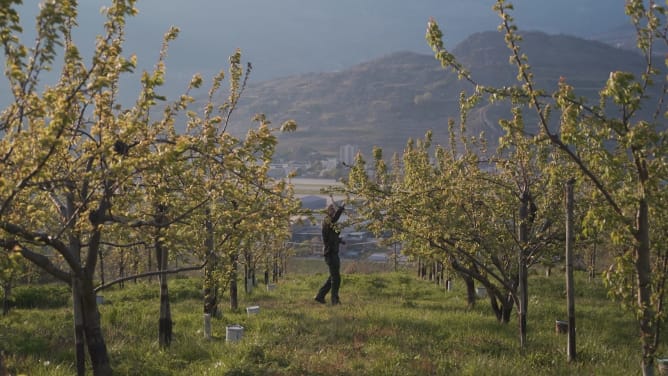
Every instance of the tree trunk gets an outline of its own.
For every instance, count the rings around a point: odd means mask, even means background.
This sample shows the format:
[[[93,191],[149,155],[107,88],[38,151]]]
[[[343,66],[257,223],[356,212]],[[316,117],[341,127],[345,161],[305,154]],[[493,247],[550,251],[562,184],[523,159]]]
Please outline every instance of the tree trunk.
[[[287,252],[286,252],[281,255],[281,266],[280,270],[279,277],[281,277],[285,274],[283,273],[287,273],[287,267],[288,257]]]
[[[588,281],[591,282],[593,281],[596,275],[596,269],[597,245],[595,240],[589,259],[588,274]]]
[[[417,257],[417,260],[416,265],[417,265],[416,269],[416,273],[418,278],[421,278],[421,258],[419,257]]]
[[[92,278],[84,277],[81,278],[73,277],[72,290],[75,333],[75,353],[77,375],[85,375],[85,353],[84,349],[86,346],[91,362],[94,376],[107,376],[112,374],[110,363],[105,341],[102,334],[100,320]]]
[[[105,276],[104,257],[104,253],[101,248],[99,251],[99,258],[98,256],[99,261],[100,281],[100,282],[103,286],[105,283]]]
[[[244,268],[244,276],[245,286],[244,284],[246,294],[250,294],[256,285],[255,267],[255,263],[253,259],[253,256],[250,249],[247,249],[244,253],[244,261],[245,259]]]
[[[279,277],[281,273],[280,269],[281,267],[281,259],[282,257],[280,253],[278,255],[274,256],[273,261],[272,280],[275,284],[277,282]]]
[[[10,303],[12,284],[11,278],[6,281],[4,281],[3,286],[3,316],[8,314],[10,310]]]
[[[512,295],[509,292],[505,298],[505,300],[503,300],[502,311],[502,320],[501,318],[502,323],[506,324],[510,322],[510,320],[513,308],[515,304],[515,302]]]
[[[217,317],[218,313],[218,299],[219,281],[215,273],[215,272],[219,266],[218,264],[217,257],[212,253],[208,254],[209,259],[204,270],[203,310],[205,314],[209,314],[212,317]]]
[[[81,307],[83,315],[85,339],[94,375],[97,376],[105,376],[112,375],[112,371],[105,340],[102,333],[99,313],[96,300],[96,296],[92,279],[87,277],[82,281],[81,285],[82,289],[81,294],[82,302]]]
[[[497,289],[493,287],[487,287],[488,294],[490,299],[490,303],[493,311],[494,312],[498,322],[504,324],[509,324],[510,318],[514,304],[514,301],[511,294],[509,293],[504,294]]]
[[[82,300],[80,283],[74,276],[72,282],[72,294],[74,322],[75,355],[75,366],[78,376],[85,376],[85,350],[84,322],[82,304]]]
[[[490,303],[492,310],[496,317],[497,321],[501,322],[502,318],[502,307],[501,300],[497,298],[497,293],[496,289],[492,290],[492,289],[487,288],[488,294],[489,300],[490,298]]]
[[[238,272],[238,259],[234,254],[231,258],[231,262],[230,285],[230,309],[234,311],[238,310],[238,288],[237,284]]]
[[[244,290],[246,294],[249,294],[252,288],[249,283],[250,277],[250,270],[249,259],[248,252],[247,254],[246,252],[245,257],[246,262],[244,264]]]
[[[439,285],[444,286],[445,284],[445,267],[443,261],[439,262]]]
[[[598,238],[598,232],[595,231],[593,234],[593,242],[592,247],[589,253],[588,262],[588,282],[592,282],[596,276],[596,266]]]
[[[525,248],[528,240],[528,216],[530,196],[526,188],[522,193],[520,201],[519,216],[519,232],[518,236],[519,244],[518,267],[519,272],[518,277],[519,283],[518,287],[519,297],[519,317],[520,347],[524,348],[526,344],[527,334],[528,283],[527,257]]]
[[[4,357],[5,355],[4,350],[0,349],[0,375],[4,376],[9,374],[5,366]]]
[[[475,286],[473,278],[463,273],[459,273],[463,280],[465,284],[467,293],[467,308],[472,310],[475,306],[476,300],[476,295]]]
[[[210,317],[216,317],[218,305],[218,293],[219,283],[218,279],[215,275],[215,271],[219,268],[217,255],[214,252],[214,237],[213,224],[209,218],[210,212],[207,208],[206,214],[207,218],[205,224],[207,235],[205,242],[206,256],[205,255],[206,266],[204,270],[204,313],[210,315]]]
[[[138,275],[139,273],[140,260],[137,254],[134,256],[133,265],[134,271],[134,275]],[[138,279],[136,278],[133,279],[134,283],[136,284],[138,283]]]
[[[658,343],[658,327],[653,306],[652,297],[650,247],[649,224],[649,213],[647,199],[640,199],[637,217],[637,232],[636,239],[638,243],[635,256],[637,276],[637,303],[640,314],[639,325],[640,323],[642,350],[642,363],[643,375],[650,376],[654,374],[654,356],[655,348],[654,343]]]
[[[152,265],[152,259],[151,255],[152,253],[149,248],[147,255],[147,270],[153,270]],[[154,278],[152,277],[148,277],[149,281],[150,281]],[[136,274],[138,274],[137,272]]]
[[[125,269],[126,257],[127,259],[126,253],[122,251],[120,254],[119,267],[118,278],[122,278],[125,277]],[[119,288],[124,288],[124,282],[119,283]]]
[[[218,285],[217,280],[214,274],[214,269],[209,262],[205,268],[204,273],[204,287],[203,291],[204,295],[204,306],[203,310],[205,314],[209,314],[211,317],[215,317],[217,315],[218,297]]]
[[[575,179],[571,179],[567,182],[566,203],[566,243],[565,247],[566,269],[566,285],[567,301],[568,323],[568,341],[567,345],[568,361],[571,362],[576,360],[576,355],[575,310],[574,284],[573,273],[573,249],[574,237],[573,224],[574,220],[573,215],[573,208],[574,204],[573,191]]]
[[[71,278],[74,324],[75,350],[75,356],[77,375],[85,375],[85,359],[84,344],[87,348],[94,376],[110,376],[112,371],[106,344],[102,334],[100,316],[97,307],[96,293],[94,287],[94,277],[97,261],[100,255],[100,240],[101,236],[99,223],[94,219],[98,216],[91,216],[91,222],[94,227],[87,242],[86,266],[83,266],[81,257],[82,253],[82,238],[70,233],[69,240],[69,248],[70,256],[81,269],[72,271]],[[67,213],[75,214],[73,195],[67,194]],[[104,212],[104,204],[101,204],[96,212]]]
[[[159,331],[159,345],[164,348],[170,346],[172,338],[172,333],[173,323],[171,317],[171,312],[169,298],[167,278],[167,274],[160,274],[159,278],[160,286],[160,308]],[[159,241],[156,245],[156,253],[159,270],[163,271],[167,270],[168,262],[168,251]]]

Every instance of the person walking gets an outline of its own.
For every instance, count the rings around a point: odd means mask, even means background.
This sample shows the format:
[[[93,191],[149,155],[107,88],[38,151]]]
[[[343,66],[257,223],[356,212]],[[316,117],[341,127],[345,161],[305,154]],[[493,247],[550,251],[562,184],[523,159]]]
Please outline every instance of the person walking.
[[[340,272],[339,244],[345,244],[340,235],[340,229],[335,225],[344,210],[344,205],[337,208],[333,202],[328,206],[322,222],[322,237],[324,249],[324,257],[329,269],[329,277],[322,286],[315,297],[315,301],[322,304],[326,303],[325,297],[331,290],[331,301],[332,305],[336,305],[340,303],[339,294],[339,289],[341,281]]]

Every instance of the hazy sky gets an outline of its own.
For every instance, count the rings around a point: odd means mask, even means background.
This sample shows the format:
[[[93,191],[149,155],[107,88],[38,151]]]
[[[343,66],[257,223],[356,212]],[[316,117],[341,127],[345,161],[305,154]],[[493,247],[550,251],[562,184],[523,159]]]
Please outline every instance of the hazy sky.
[[[500,18],[491,10],[495,0],[187,0],[138,0],[139,15],[128,22],[126,53],[137,53],[142,68],[150,68],[155,62],[163,35],[172,24],[181,28],[181,35],[171,46],[168,62],[167,88],[183,87],[193,73],[199,72],[208,77],[227,65],[227,57],[237,48],[241,48],[245,60],[254,63],[253,81],[303,73],[339,70],[355,64],[401,50],[431,53],[424,39],[426,22],[431,17],[436,18],[444,31],[446,44],[451,48],[471,33],[496,29]],[[513,13],[521,29],[586,36],[606,31],[627,22],[623,12],[624,0],[513,0],[517,10]],[[97,0],[81,0],[79,27],[76,40],[83,52],[93,47],[95,34],[103,33],[100,9],[109,1]],[[38,0],[23,0],[28,16],[37,10]]]
[[[241,48],[256,67],[256,78],[265,78],[314,71],[341,69],[356,63],[400,50],[430,53],[424,40],[425,26],[429,17],[435,17],[443,27],[447,42],[454,45],[473,32],[495,29],[500,19],[491,10],[494,0],[188,0],[139,0],[140,15],[130,23],[130,32],[136,31],[141,37],[136,43],[158,45],[160,36],[171,24],[182,28],[181,39],[173,44],[174,53],[193,57],[185,63],[179,60],[176,64],[196,64],[203,68],[218,66],[215,61],[228,55],[236,48]],[[552,33],[565,33],[583,35],[604,31],[625,22],[623,11],[624,0],[515,0],[517,23],[524,29],[539,29]]]

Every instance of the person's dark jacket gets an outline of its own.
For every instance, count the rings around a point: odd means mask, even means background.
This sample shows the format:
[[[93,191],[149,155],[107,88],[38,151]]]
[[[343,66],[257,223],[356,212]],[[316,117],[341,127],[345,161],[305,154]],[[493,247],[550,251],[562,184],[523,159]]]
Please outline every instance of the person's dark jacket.
[[[323,220],[322,225],[322,236],[324,247],[324,255],[327,256],[331,254],[338,254],[339,248],[339,244],[343,242],[340,236],[340,230],[336,228],[335,224],[338,220],[344,209],[343,205],[336,210],[336,211],[332,217],[328,213]]]

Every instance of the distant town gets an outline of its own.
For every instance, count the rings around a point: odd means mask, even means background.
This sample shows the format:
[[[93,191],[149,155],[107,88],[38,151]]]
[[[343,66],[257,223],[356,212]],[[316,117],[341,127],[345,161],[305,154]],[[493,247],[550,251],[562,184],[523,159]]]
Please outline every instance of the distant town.
[[[357,145],[346,144],[339,147],[338,157],[309,161],[298,161],[294,160],[288,161],[279,161],[272,163],[269,175],[275,178],[282,178],[287,177],[291,174],[297,177],[338,179],[347,175],[347,166],[354,164],[355,158],[360,149]]]
[[[296,195],[301,201],[302,208],[310,210],[313,216],[313,222],[305,218],[295,218],[292,228],[292,235],[291,244],[297,256],[308,257],[322,256],[321,223],[325,208],[334,199],[338,204],[342,197],[332,197],[322,192],[322,189],[342,184],[340,178],[347,176],[348,166],[352,165],[359,150],[359,146],[347,144],[340,146],[338,157],[315,161],[292,161],[272,164],[271,174],[276,178],[283,178],[293,174],[289,181],[295,186]],[[375,262],[405,262],[405,256],[400,255],[401,248],[399,244],[382,245],[382,238],[378,238],[368,231],[362,225],[350,223],[348,214],[355,211],[354,205],[347,205],[347,209],[342,216],[340,222],[344,225],[341,235],[345,243],[341,245],[340,253],[343,258],[356,259],[362,259]]]

